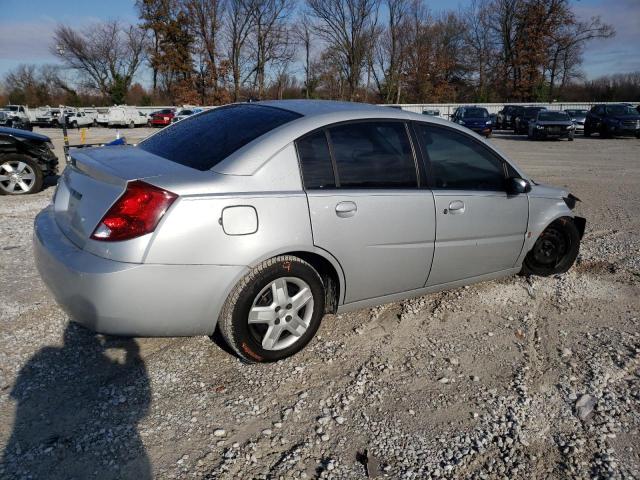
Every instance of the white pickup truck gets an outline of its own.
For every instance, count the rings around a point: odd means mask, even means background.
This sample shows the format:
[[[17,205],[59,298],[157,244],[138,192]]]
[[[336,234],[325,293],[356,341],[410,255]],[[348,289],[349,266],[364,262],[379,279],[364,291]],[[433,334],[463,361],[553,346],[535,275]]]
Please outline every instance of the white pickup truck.
[[[12,127],[23,128],[26,126],[30,126],[35,119],[35,113],[30,112],[28,107],[21,105],[8,105],[0,109],[3,112],[2,121],[3,126]]]

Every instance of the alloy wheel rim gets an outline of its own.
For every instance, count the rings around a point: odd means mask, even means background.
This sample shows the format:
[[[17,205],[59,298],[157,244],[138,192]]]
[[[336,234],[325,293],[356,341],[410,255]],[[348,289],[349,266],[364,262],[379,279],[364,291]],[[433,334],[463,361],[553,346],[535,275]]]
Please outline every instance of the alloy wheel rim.
[[[32,189],[36,180],[36,176],[33,168],[26,163],[21,161],[6,161],[0,165],[0,188],[6,192],[14,194],[27,193]]]
[[[263,288],[255,298],[249,311],[248,318],[249,331],[257,342],[266,350],[280,350],[290,347],[304,335],[310,326],[314,308],[314,301],[310,286],[300,278],[294,277],[279,277]]]

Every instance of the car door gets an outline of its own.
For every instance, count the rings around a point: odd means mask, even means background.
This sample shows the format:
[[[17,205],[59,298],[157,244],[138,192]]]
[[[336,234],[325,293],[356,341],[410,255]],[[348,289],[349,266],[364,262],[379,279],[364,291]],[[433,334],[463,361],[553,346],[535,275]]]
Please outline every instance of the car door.
[[[344,301],[348,303],[422,288],[428,275],[433,255],[435,236],[434,200],[431,191],[421,185],[418,167],[406,123],[398,121],[365,121],[339,124],[312,133],[296,141],[300,159],[304,185],[308,199],[314,244],[332,254],[342,266],[346,282]]]
[[[514,267],[523,247],[528,223],[528,198],[526,194],[507,195],[505,188],[508,169],[503,160],[481,142],[459,131],[447,127],[416,123],[414,128],[428,168],[427,173],[434,196],[437,226],[434,259],[426,286],[438,285],[510,269]]]

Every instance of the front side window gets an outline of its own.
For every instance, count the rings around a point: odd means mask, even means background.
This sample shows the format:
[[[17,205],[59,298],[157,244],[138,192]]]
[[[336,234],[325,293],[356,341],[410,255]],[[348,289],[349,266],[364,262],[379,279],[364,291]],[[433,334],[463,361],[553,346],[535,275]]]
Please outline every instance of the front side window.
[[[202,171],[209,170],[230,155],[255,139],[276,128],[301,117],[300,114],[282,109],[254,104],[235,104],[209,110],[199,115],[190,116],[153,135],[139,144],[139,148],[177,163]]]
[[[499,191],[505,191],[505,174],[503,162],[485,147],[468,136],[450,129],[421,124],[417,124],[415,129],[419,142],[430,162],[433,189],[470,190]]]
[[[408,135],[403,122],[363,122],[340,125],[329,128],[330,137],[338,176],[339,186],[343,188],[417,188],[417,179],[415,163]]]

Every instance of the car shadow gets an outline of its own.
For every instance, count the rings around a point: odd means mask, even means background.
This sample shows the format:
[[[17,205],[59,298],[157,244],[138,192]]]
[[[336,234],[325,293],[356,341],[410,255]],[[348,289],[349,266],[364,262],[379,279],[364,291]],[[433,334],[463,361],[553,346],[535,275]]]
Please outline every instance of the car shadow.
[[[51,175],[44,177],[42,190],[45,190],[49,188],[54,187],[56,186],[60,178],[60,175],[56,174],[55,175]]]
[[[12,431],[0,461],[0,478],[86,478],[93,476],[110,479],[129,478],[143,480],[152,479],[151,465],[138,432],[138,424],[149,410],[151,401],[150,381],[136,341],[132,339],[97,335],[71,322],[64,331],[64,343],[61,347],[46,346],[32,356],[21,369],[9,396],[17,403]]]

